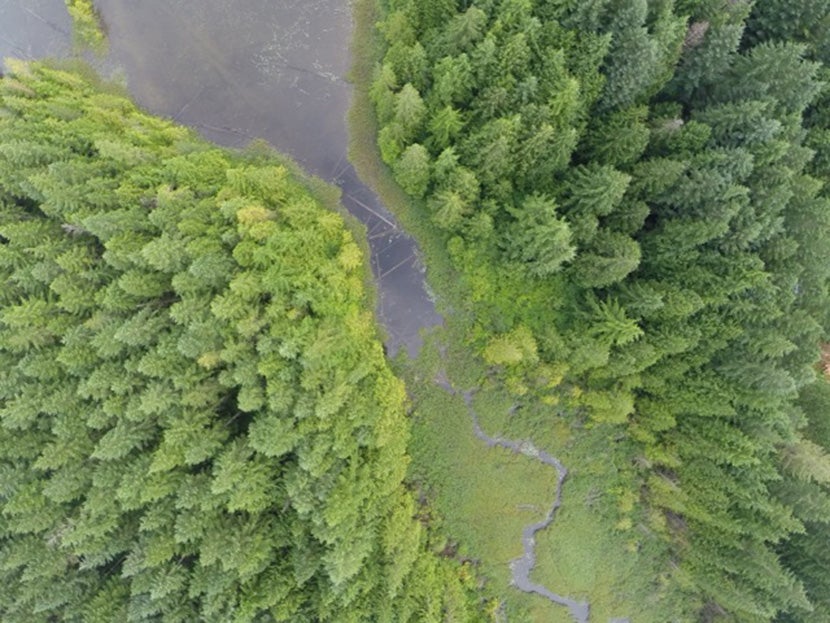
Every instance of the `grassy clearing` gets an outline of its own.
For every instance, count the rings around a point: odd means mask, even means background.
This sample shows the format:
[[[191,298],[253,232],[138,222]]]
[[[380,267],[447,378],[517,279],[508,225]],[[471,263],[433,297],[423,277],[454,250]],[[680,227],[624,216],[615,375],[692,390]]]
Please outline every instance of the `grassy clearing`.
[[[665,586],[667,553],[662,545],[638,523],[624,531],[615,528],[619,516],[615,509],[617,502],[607,491],[617,479],[612,450],[603,441],[601,433],[590,431],[572,435],[569,443],[554,449],[570,469],[570,476],[565,486],[562,506],[554,524],[537,538],[537,570],[535,576],[571,595],[586,596],[592,604],[592,621],[607,621],[614,617],[628,616],[638,623],[662,623],[691,620],[691,616],[682,616],[680,606],[674,602],[678,596],[668,593]]]
[[[547,467],[501,448],[489,449],[473,435],[471,421],[461,397],[452,396],[432,382],[439,366],[435,340],[430,340],[418,362],[402,371],[412,391],[413,404],[412,427],[413,444],[410,448],[412,459],[410,478],[419,485],[438,515],[435,524],[457,547],[457,556],[477,562],[477,570],[487,579],[486,592],[502,601],[511,620],[534,622],[567,621],[561,618],[561,609],[542,600],[528,600],[524,594],[511,588],[509,562],[523,553],[519,534],[525,525],[543,518],[552,499],[554,483]],[[433,337],[445,339],[443,331]]]
[[[661,566],[667,555],[636,525],[621,533],[614,525],[620,519],[609,491],[619,480],[612,450],[614,441],[604,429],[582,430],[578,420],[557,415],[551,407],[529,401],[513,416],[509,415],[513,399],[472,352],[468,340],[473,323],[467,293],[451,267],[444,234],[431,225],[423,202],[411,201],[397,185],[375,146],[377,126],[368,92],[375,55],[375,0],[357,0],[354,5],[355,33],[352,47],[354,98],[349,117],[351,136],[350,157],[361,178],[372,187],[418,241],[425,258],[429,281],[438,296],[439,309],[445,314],[446,327],[429,337],[417,362],[398,358],[397,370],[407,383],[413,403],[410,478],[420,486],[434,509],[436,525],[457,545],[458,555],[478,562],[478,569],[487,580],[485,591],[501,600],[510,621],[537,623],[571,623],[566,609],[511,587],[509,561],[521,554],[521,529],[545,515],[553,498],[555,477],[550,468],[503,449],[489,449],[474,436],[470,417],[461,398],[451,396],[433,382],[443,372],[458,389],[479,388],[474,405],[484,429],[491,435],[501,434],[512,439],[533,439],[537,446],[561,458],[570,470],[560,513],[550,528],[537,536],[537,565],[532,579],[561,594],[590,600],[593,622],[627,615],[638,623],[663,623],[687,620],[660,586]]]
[[[544,516],[553,500],[555,476],[550,468],[500,448],[489,449],[473,435],[471,420],[462,399],[450,395],[432,382],[444,369],[459,389],[483,371],[462,350],[438,352],[437,342],[453,343],[452,328],[431,337],[417,362],[399,363],[398,370],[407,382],[413,401],[410,477],[424,490],[437,515],[440,529],[458,544],[458,555],[477,561],[479,571],[487,579],[486,592],[502,600],[511,621],[570,623],[567,610],[511,587],[509,562],[521,554],[521,529]],[[605,433],[599,430],[574,430],[564,418],[554,418],[543,434],[523,435],[519,417],[508,415],[512,400],[498,385],[477,391],[474,405],[484,429],[491,435],[501,434],[512,439],[532,438],[536,445],[561,458],[571,471],[563,492],[563,505],[551,527],[537,536],[537,564],[532,580],[562,594],[591,602],[593,621],[607,621],[614,617],[628,616],[639,623],[663,623],[686,620],[661,585],[660,563],[666,554],[638,526],[626,531],[616,531],[615,498],[606,492],[616,480],[616,469]],[[485,377],[477,376],[477,385],[487,385]]]

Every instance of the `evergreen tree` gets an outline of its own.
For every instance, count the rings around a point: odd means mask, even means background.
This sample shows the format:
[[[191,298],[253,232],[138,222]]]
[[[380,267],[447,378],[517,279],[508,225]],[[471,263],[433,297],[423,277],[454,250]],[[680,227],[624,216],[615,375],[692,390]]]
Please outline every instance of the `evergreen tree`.
[[[512,258],[523,263],[530,274],[539,277],[543,277],[559,271],[563,263],[568,262],[574,258],[576,250],[571,243],[571,234],[567,223],[556,215],[556,207],[553,201],[542,196],[532,196],[525,199],[522,205],[516,212],[516,222],[508,233],[506,241]]]

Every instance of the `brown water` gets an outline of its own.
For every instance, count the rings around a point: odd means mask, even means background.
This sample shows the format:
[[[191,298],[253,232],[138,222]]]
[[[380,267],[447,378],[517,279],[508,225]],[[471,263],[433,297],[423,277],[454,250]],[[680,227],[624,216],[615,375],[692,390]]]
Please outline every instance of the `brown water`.
[[[225,146],[242,147],[255,138],[263,138],[301,164],[306,170],[342,188],[344,206],[365,224],[369,235],[372,268],[379,288],[377,316],[387,332],[386,348],[393,354],[402,347],[414,356],[421,345],[420,330],[442,322],[424,284],[423,271],[414,242],[399,228],[394,218],[360,180],[347,160],[348,136],[346,118],[352,90],[345,79],[350,65],[349,48],[352,26],[349,0],[100,0],[96,1],[110,40],[110,54],[104,70],[122,76],[135,100],[148,110],[197,129],[206,137]],[[29,58],[69,54],[70,24],[62,0],[0,0],[0,54]]]

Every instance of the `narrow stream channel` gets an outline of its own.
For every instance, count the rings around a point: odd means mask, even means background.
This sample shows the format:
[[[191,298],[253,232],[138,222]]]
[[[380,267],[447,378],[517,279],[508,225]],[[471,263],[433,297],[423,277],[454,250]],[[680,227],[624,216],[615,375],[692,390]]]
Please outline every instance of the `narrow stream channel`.
[[[567,608],[575,623],[589,623],[590,605],[559,594],[542,585],[536,584],[529,577],[536,564],[536,533],[546,528],[554,521],[556,513],[562,503],[562,490],[569,471],[560,460],[547,452],[539,449],[530,441],[514,441],[500,436],[492,437],[483,430],[473,406],[474,391],[457,392],[448,381],[442,380],[437,384],[452,395],[461,395],[472,422],[474,435],[490,448],[499,447],[524,455],[553,469],[556,474],[556,487],[553,500],[547,513],[543,519],[525,526],[521,536],[523,554],[510,562],[513,583],[522,591],[539,595],[556,604]],[[619,619],[617,623],[627,623],[627,619]]]

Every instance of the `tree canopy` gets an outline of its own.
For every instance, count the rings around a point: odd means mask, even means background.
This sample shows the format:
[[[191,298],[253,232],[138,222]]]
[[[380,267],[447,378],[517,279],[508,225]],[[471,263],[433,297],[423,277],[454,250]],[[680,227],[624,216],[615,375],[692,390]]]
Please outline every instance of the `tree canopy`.
[[[567,407],[574,422],[611,429],[626,485],[640,502],[622,524],[670,543],[672,580],[685,591],[703,621],[828,620],[818,569],[828,552],[822,527],[830,515],[820,513],[827,441],[811,434],[799,401],[814,394],[819,345],[828,334],[828,127],[826,92],[828,3],[811,1],[639,0],[572,2],[537,0],[492,0],[456,3],[386,0],[380,29],[386,44],[378,59],[372,93],[380,126],[380,150],[404,190],[425,203],[468,294],[475,326],[469,338],[488,363],[516,375],[492,349],[520,329],[539,345],[540,364],[569,367],[560,389],[535,381],[532,369],[521,387]],[[414,145],[418,148],[420,170],[431,173],[414,181],[407,166]],[[401,98],[418,103],[417,116],[399,117]],[[442,19],[425,17],[424,5],[441,4]],[[813,411],[812,420],[827,421],[828,413]],[[796,490],[813,500],[802,504]]]

